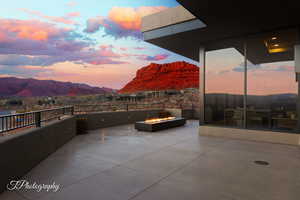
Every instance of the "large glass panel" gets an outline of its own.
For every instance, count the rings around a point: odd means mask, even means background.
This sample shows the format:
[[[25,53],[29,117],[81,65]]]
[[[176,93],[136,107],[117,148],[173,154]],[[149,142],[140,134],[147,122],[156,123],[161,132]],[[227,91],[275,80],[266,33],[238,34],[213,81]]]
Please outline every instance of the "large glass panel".
[[[294,65],[294,47],[296,35],[296,31],[291,30],[257,36],[248,39],[247,43],[248,75],[248,94],[247,117],[247,128],[281,130],[295,130],[297,123],[297,116],[296,109],[298,88],[296,80]]]
[[[244,83],[244,77],[243,73],[244,69],[244,57],[242,53],[243,47],[241,44],[236,46],[219,50],[207,51],[206,54],[206,89],[205,102],[205,120],[207,124],[211,124],[215,125],[237,127],[243,127],[243,105]]]

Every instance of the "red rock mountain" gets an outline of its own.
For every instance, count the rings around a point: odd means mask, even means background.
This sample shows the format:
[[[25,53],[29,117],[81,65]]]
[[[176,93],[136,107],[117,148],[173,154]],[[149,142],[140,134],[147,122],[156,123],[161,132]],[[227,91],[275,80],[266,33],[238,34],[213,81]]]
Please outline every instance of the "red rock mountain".
[[[196,65],[190,64],[186,62],[173,62],[175,63],[159,64],[151,63],[151,64],[138,70],[136,74],[136,77],[123,88],[118,93],[133,93],[141,91],[166,90],[173,89],[178,90],[186,88],[199,88],[199,69]]]
[[[23,79],[12,77],[6,77],[4,78],[0,78],[0,97],[13,97],[11,96],[20,97],[26,97],[49,96],[71,96],[80,95],[101,94],[114,91],[112,89],[106,88],[92,87],[88,85],[68,82],[62,82],[50,80]]]

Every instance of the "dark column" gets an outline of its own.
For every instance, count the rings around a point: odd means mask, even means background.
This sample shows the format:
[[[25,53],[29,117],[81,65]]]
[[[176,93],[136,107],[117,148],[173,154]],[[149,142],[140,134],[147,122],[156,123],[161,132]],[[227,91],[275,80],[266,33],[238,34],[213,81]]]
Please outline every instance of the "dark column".
[[[296,74],[296,79],[298,87],[297,105],[297,115],[298,119],[297,126],[297,132],[300,133],[300,95],[299,97],[300,93],[300,44],[295,44],[294,49],[295,70]],[[299,29],[299,37],[300,35],[300,27]]]
[[[247,69],[247,43],[248,42],[244,41],[244,92],[243,103],[244,107],[243,114],[243,127],[246,128],[247,128],[247,94],[248,96],[247,91],[248,80]]]
[[[297,130],[300,134],[300,73],[296,73],[296,75],[298,86],[298,90],[297,105],[297,113],[298,119],[297,126]]]
[[[199,97],[200,109],[199,124],[202,125],[205,123],[205,70],[205,49],[204,47],[200,47],[199,52]]]

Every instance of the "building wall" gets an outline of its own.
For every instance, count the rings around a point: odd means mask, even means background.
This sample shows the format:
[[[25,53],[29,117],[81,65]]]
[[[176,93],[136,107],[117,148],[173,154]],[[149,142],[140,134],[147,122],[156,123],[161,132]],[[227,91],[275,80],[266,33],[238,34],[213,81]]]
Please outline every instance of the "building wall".
[[[39,163],[52,153],[62,146],[70,140],[76,135],[76,120],[74,116],[69,118],[55,122],[40,128],[31,129],[18,134],[15,134],[1,138],[0,139],[0,193],[4,191],[6,187],[10,180],[18,180],[28,172]]]
[[[148,31],[167,26],[184,22],[189,20],[196,19],[196,17],[183,7],[181,6],[176,6],[178,7],[170,8],[161,12],[156,13],[152,15],[149,15],[143,18],[142,23],[142,32]]]

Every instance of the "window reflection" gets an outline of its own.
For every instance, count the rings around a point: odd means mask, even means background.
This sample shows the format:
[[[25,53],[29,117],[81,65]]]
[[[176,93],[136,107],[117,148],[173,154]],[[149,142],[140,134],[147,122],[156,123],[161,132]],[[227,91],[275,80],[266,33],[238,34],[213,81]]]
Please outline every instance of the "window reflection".
[[[297,83],[295,78],[294,65],[294,61],[289,61],[285,62],[279,62],[262,64],[257,67],[248,70],[248,95],[247,118],[247,124],[249,128],[258,128],[280,130],[295,130],[297,123],[297,115],[296,111],[297,105]]]
[[[298,87],[295,74],[294,49],[294,45],[299,41],[298,36],[298,31],[294,30],[286,30],[274,33],[266,33],[241,39],[231,43],[227,41],[222,45],[230,47],[219,50],[208,50],[206,53],[206,70],[205,119],[206,123],[215,125],[235,127],[244,127],[244,120],[246,120],[247,128],[287,131],[293,131],[297,129],[298,116],[297,111]],[[245,72],[245,59],[244,55],[247,55],[247,90],[246,119],[244,119],[244,103],[245,82],[244,78]],[[247,53],[243,52],[245,46]]]
[[[205,116],[206,122],[212,124],[217,125],[239,127],[243,127],[243,97],[244,89],[243,68],[244,56],[238,51],[234,48],[220,49],[222,50],[208,51],[206,54],[206,67],[207,71],[206,76],[206,99]]]

